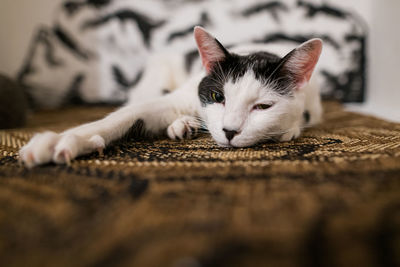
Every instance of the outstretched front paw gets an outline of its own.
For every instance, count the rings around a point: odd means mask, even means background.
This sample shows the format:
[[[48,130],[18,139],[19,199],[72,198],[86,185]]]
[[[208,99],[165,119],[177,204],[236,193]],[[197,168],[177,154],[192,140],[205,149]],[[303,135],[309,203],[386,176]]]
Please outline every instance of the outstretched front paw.
[[[33,167],[37,165],[44,164],[52,161],[52,159],[54,152],[54,148],[60,138],[60,135],[53,132],[45,132],[43,133],[34,135],[32,139],[23,147],[19,150],[19,161],[29,168]]]
[[[80,155],[86,154],[96,150],[101,154],[105,146],[104,139],[98,135],[95,135],[88,139],[71,133],[65,134],[59,134],[52,132],[45,132],[34,136],[19,152],[20,162],[24,164],[26,167],[31,168],[35,166],[53,162],[59,164],[70,164],[71,160]]]
[[[195,117],[189,116],[182,116],[174,121],[168,128],[167,131],[168,137],[174,140],[190,139],[196,135],[200,127],[200,123]]]

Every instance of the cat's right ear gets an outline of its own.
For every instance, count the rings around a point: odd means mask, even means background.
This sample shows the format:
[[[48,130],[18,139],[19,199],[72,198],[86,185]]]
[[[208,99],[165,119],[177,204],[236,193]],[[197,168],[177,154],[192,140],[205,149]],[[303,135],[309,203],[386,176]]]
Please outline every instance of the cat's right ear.
[[[218,40],[200,26],[196,26],[194,29],[194,35],[197,45],[200,56],[202,60],[202,63],[206,70],[208,74],[212,71],[213,67],[220,62],[225,60],[229,55],[229,53],[222,45]]]

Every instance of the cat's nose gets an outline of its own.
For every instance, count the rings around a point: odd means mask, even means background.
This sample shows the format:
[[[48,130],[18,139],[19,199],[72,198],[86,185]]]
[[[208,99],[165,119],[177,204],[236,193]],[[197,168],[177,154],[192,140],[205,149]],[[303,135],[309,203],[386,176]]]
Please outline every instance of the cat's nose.
[[[229,140],[227,141],[231,141],[233,138],[238,132],[234,130],[228,130],[224,128],[223,127],[223,131],[225,132],[226,138]]]

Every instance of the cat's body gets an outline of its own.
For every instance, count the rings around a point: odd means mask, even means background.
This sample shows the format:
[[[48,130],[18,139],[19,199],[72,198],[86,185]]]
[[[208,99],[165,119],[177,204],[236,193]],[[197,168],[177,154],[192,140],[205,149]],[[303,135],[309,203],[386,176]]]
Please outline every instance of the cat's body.
[[[320,55],[322,44],[318,38],[305,43],[282,58],[266,51],[267,47],[261,45],[237,47],[233,49],[236,53],[228,52],[215,38],[198,26],[195,30],[195,37],[205,70],[198,71],[195,67],[190,73],[186,72],[182,58],[171,55],[155,55],[149,59],[145,72],[136,89],[132,91],[127,105],[112,113],[103,119],[68,130],[60,134],[49,132],[36,135],[20,152],[21,161],[29,167],[50,162],[65,163],[78,156],[102,149],[111,142],[120,138],[127,134],[131,128],[139,122],[143,123],[144,131],[156,135],[166,133],[172,139],[191,138],[204,124],[218,145],[229,147],[241,147],[253,145],[271,138],[283,141],[287,141],[298,137],[304,127],[313,125],[319,122],[322,113],[318,85],[311,80],[311,75]]]

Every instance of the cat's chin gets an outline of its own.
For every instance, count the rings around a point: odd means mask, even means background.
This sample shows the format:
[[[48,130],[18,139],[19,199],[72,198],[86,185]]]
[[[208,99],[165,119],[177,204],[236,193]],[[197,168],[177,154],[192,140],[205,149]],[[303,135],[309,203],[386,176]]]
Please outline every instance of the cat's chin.
[[[217,142],[217,143],[220,147],[229,148],[239,148],[250,147],[256,145],[253,143],[246,143],[235,142],[234,140],[231,142]]]
[[[237,148],[241,146],[238,146],[231,142],[225,141],[222,142],[216,141],[217,145],[221,147],[228,148]]]
[[[235,146],[233,146],[229,143],[225,143],[224,141],[224,143],[218,142],[216,142],[218,146],[225,148],[231,148]]]

